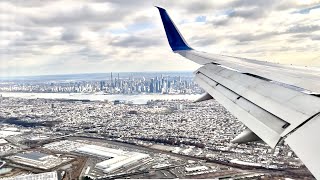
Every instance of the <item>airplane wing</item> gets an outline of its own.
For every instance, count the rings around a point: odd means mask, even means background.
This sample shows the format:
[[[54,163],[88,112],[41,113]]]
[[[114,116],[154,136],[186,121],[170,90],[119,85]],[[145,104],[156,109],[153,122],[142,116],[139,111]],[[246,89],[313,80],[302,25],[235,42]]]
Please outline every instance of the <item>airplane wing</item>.
[[[159,11],[169,43],[173,52],[204,66],[195,71],[195,80],[207,93],[201,97],[198,101],[202,101],[214,98],[220,103],[243,123],[247,126],[247,129],[235,138],[232,142],[237,143],[244,143],[256,140],[262,140],[270,146],[274,148],[283,138],[304,163],[317,179],[320,179],[320,139],[316,139],[320,137],[320,112],[320,68],[288,66],[244,58],[206,53],[195,50],[188,45],[167,13],[165,9],[158,7]]]

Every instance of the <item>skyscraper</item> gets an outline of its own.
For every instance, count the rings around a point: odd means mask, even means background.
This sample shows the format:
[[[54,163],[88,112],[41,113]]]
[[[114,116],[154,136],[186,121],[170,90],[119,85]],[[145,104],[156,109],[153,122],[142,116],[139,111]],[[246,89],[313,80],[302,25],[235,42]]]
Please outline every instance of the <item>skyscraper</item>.
[[[105,81],[100,81],[100,91],[103,91],[105,86]]]
[[[114,87],[113,80],[113,75],[111,71],[111,78],[110,76],[111,82],[111,87],[113,88]]]
[[[155,89],[154,78],[152,78],[150,84],[150,93],[155,93]]]

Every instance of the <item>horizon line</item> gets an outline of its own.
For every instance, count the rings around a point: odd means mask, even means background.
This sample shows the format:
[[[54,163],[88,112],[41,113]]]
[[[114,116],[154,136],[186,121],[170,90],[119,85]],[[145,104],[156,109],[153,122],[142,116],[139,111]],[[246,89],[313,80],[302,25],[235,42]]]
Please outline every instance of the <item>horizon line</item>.
[[[193,71],[191,70],[180,70],[174,71],[168,70],[170,71],[114,71],[104,72],[88,73],[90,72],[80,73],[60,74],[49,74],[31,75],[26,75],[8,76],[1,76],[0,74],[0,79],[6,79],[21,78],[38,77],[55,76],[62,76],[79,75],[85,75],[102,74],[109,74],[113,73],[117,74],[126,73],[170,73],[185,72],[189,72],[193,73]]]

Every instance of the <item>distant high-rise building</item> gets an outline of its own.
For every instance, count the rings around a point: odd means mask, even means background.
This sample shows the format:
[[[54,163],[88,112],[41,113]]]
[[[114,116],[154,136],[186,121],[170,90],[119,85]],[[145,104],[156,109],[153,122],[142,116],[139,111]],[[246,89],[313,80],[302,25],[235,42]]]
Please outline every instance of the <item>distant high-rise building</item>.
[[[111,79],[110,77],[111,83],[111,87],[114,87],[113,80],[113,75],[111,71]]]
[[[100,91],[103,91],[105,86],[105,81],[100,81]]]
[[[119,72],[118,74],[117,87],[120,87],[120,83]]]
[[[155,82],[154,78],[152,78],[150,84],[150,93],[155,93]]]
[[[159,86],[159,82],[158,78],[156,78],[155,85],[155,92],[157,92],[158,94],[160,87]]]

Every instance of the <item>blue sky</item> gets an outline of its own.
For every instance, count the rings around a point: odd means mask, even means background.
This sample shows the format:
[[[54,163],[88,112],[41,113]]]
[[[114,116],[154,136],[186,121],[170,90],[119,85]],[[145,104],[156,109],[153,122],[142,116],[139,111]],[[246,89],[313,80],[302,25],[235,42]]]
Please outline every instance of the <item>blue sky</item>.
[[[319,60],[320,38],[320,0],[250,0],[200,1],[192,0],[188,1],[124,0],[84,0],[76,1],[68,0],[46,1],[31,0],[25,1],[0,1],[0,15],[1,19],[0,30],[1,43],[0,76],[12,76],[84,73],[94,73],[115,71],[119,72],[146,71],[172,71],[195,70],[200,66],[173,53],[168,45],[158,12],[154,5],[158,5],[166,8],[187,41],[193,48],[213,53],[252,58],[280,63],[314,66],[320,66]]]

